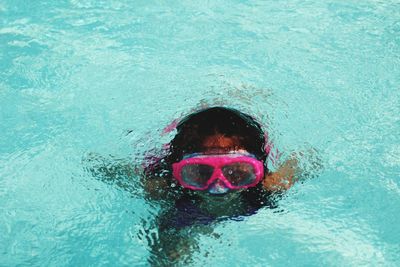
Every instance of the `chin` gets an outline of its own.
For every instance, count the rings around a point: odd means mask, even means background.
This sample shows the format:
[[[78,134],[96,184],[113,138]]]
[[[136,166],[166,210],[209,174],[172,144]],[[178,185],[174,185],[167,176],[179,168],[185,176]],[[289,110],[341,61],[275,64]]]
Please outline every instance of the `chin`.
[[[208,198],[221,199],[229,199],[238,195],[239,195],[242,190],[229,190],[229,191],[222,193],[211,193],[207,191],[206,190],[206,194]]]

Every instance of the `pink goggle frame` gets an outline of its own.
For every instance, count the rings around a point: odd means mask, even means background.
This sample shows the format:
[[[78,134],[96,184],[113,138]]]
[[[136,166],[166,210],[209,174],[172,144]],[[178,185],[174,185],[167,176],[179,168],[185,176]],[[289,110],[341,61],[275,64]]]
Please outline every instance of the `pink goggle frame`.
[[[173,170],[173,175],[183,187],[195,190],[206,190],[209,186],[211,184],[218,179],[224,183],[226,187],[233,190],[242,189],[253,187],[259,183],[263,179],[264,171],[263,162],[255,158],[253,155],[245,153],[239,153],[218,154],[192,154],[183,159],[179,162],[172,164]]]

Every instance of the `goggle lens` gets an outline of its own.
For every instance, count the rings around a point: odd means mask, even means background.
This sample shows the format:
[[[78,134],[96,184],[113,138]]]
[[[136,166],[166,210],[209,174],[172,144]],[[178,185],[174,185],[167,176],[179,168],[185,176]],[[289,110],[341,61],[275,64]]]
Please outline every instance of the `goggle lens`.
[[[234,186],[243,186],[248,185],[252,183],[256,180],[256,176],[255,171],[252,165],[248,163],[235,163],[229,164],[225,166],[222,168],[222,172],[226,179]]]
[[[181,172],[183,182],[191,186],[193,186],[201,188],[206,186],[208,181],[211,177],[213,173],[214,169],[212,166],[203,164],[190,164],[183,166]]]

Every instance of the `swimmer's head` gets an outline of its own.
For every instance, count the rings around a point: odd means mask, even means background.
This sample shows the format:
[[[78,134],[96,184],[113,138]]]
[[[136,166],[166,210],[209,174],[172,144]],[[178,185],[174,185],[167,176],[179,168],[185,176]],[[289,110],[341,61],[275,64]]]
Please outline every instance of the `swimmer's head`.
[[[225,153],[233,151],[246,152],[252,154],[259,160],[265,163],[268,154],[265,150],[265,140],[264,133],[259,123],[250,116],[232,108],[218,107],[211,107],[191,114],[182,119],[177,126],[177,133],[171,142],[169,160],[172,163],[182,160],[185,155],[196,153],[205,153],[209,154],[214,153]],[[220,193],[225,193],[227,190],[217,181],[215,188],[211,188],[211,192]]]
[[[261,160],[265,160],[267,156],[265,149],[265,140],[264,133],[259,123],[250,116],[232,108],[220,107],[212,107],[190,114],[182,119],[177,126],[177,133],[171,142],[170,150],[173,161],[178,161],[182,159],[184,155],[193,153],[206,152],[214,148],[218,149],[222,147],[228,150],[234,150],[243,149],[252,154]]]

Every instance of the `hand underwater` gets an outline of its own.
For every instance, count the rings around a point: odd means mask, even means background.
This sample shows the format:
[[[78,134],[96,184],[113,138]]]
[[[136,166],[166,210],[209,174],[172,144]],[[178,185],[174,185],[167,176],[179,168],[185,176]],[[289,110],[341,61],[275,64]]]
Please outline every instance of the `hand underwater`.
[[[296,180],[296,175],[298,174],[299,170],[298,162],[297,158],[293,157],[286,161],[277,171],[272,173],[266,174],[262,182],[265,189],[272,192],[279,191],[287,190],[293,185]]]

